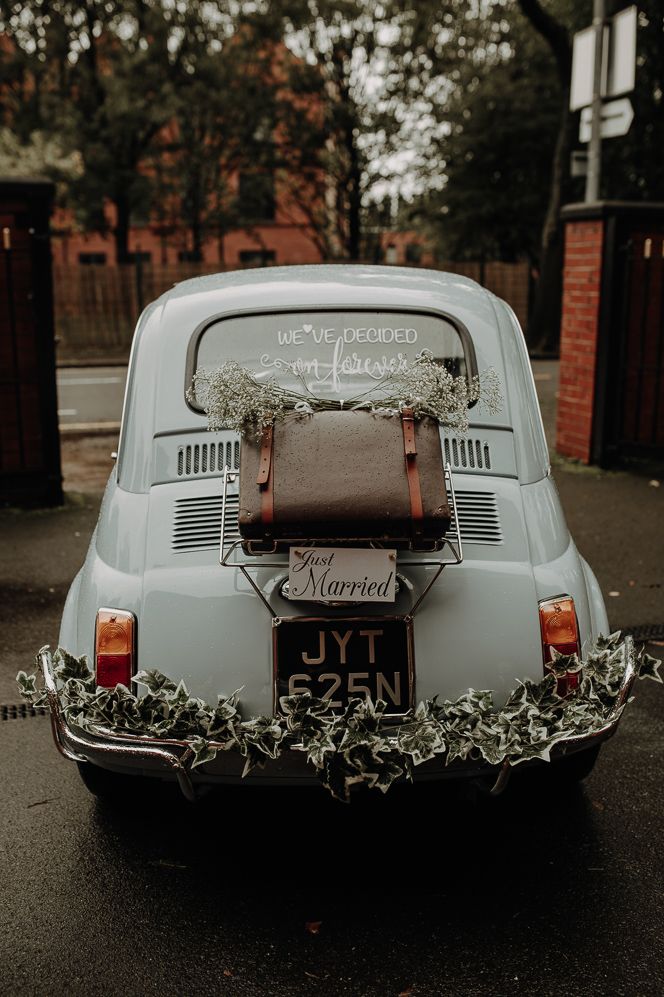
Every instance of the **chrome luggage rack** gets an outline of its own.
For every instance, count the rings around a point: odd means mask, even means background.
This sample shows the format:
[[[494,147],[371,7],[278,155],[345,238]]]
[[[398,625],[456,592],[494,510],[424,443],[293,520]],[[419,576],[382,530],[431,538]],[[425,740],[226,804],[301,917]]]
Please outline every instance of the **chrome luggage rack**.
[[[264,592],[248,571],[252,568],[288,568],[288,552],[291,547],[337,547],[344,546],[386,548],[397,547],[397,557],[404,553],[429,555],[421,558],[408,558],[403,567],[437,568],[434,576],[427,582],[408,615],[412,618],[441,575],[448,564],[460,564],[463,560],[463,548],[452,471],[448,462],[445,466],[445,486],[452,513],[453,532],[446,535],[442,540],[426,541],[421,545],[416,545],[412,537],[392,537],[384,541],[371,537],[282,537],[271,542],[238,539],[227,543],[226,539],[228,486],[237,480],[239,473],[225,466],[222,478],[221,511],[221,538],[219,548],[219,564],[224,568],[234,568],[241,571],[274,620],[278,620],[277,615],[265,596]],[[268,561],[264,558],[283,554],[282,560]]]
[[[225,466],[222,479],[221,529],[219,562],[222,567],[240,570],[267,609],[276,624],[279,618],[260,587],[248,570],[252,568],[259,569],[267,568],[288,569],[288,552],[291,546],[308,547],[331,546],[365,546],[379,549],[397,547],[397,557],[402,553],[427,555],[420,558],[409,558],[403,563],[403,567],[435,567],[436,571],[427,583],[410,610],[409,617],[414,615],[446,566],[460,564],[463,560],[463,549],[454,486],[450,464],[446,463],[444,467],[444,477],[448,500],[452,513],[451,529],[442,540],[415,543],[413,537],[393,538],[383,541],[374,538],[360,537],[307,538],[303,537],[277,539],[271,542],[246,540],[241,538],[227,542],[226,530],[227,520],[228,485],[235,482],[239,476],[238,472]],[[279,560],[264,560],[279,554],[285,555]],[[334,606],[341,605],[335,601]]]

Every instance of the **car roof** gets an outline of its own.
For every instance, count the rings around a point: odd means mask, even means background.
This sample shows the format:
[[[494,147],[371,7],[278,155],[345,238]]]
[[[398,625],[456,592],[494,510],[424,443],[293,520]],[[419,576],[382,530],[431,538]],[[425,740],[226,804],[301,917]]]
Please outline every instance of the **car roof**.
[[[483,288],[475,281],[459,274],[427,268],[372,264],[348,263],[325,263],[300,265],[253,267],[227,271],[190,278],[175,284],[165,293],[165,297],[224,289],[230,286],[234,287],[279,284],[286,279],[300,286],[310,284],[357,284],[367,287],[367,282],[380,286],[386,285],[410,289],[414,283],[432,282],[441,287],[450,288],[462,286],[484,292]]]
[[[505,381],[504,403],[500,414],[482,420],[515,432],[515,438],[522,441],[521,480],[537,480],[548,470],[548,460],[530,368],[521,330],[510,307],[476,282],[461,275],[423,268],[343,263],[243,269],[199,277],[177,284],[146,308],[139,322],[133,343],[120,447],[133,462],[133,471],[122,476],[134,481],[130,490],[142,491],[145,484],[145,467],[153,435],[200,428],[201,417],[186,405],[187,353],[201,331],[211,323],[230,316],[273,312],[369,310],[427,312],[449,317],[466,327],[472,339],[479,372],[493,367]]]
[[[183,303],[189,308],[195,305],[210,316],[225,311],[264,305],[292,310],[313,305],[378,307],[408,305],[447,311],[454,314],[463,321],[463,312],[495,322],[490,293],[475,281],[461,275],[430,269],[376,265],[343,263],[331,264],[298,265],[237,270],[193,278],[174,285],[158,300],[164,307],[164,320],[170,311],[179,311]],[[338,297],[341,292],[345,296],[342,302]]]

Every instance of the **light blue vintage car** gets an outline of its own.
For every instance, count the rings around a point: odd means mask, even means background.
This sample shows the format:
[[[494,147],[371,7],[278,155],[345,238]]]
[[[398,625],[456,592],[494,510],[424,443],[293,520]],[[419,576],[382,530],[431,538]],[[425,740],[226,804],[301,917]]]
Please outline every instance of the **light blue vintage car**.
[[[569,534],[554,483],[528,355],[517,319],[508,305],[469,279],[431,270],[355,265],[323,265],[239,271],[185,281],[158,298],[141,315],[133,341],[117,462],[108,483],[86,560],[70,588],[62,620],[59,645],[95,664],[100,686],[129,685],[137,670],[159,669],[206,703],[238,690],[243,718],[276,715],[281,694],[311,693],[342,707],[353,694],[385,699],[394,726],[409,707],[434,698],[453,701],[471,689],[492,691],[498,708],[520,681],[541,682],[555,653],[573,654],[609,629],[599,583]],[[501,383],[502,405],[496,414],[472,407],[467,435],[440,428],[452,522],[443,549],[395,551],[395,587],[390,601],[295,598],[287,551],[248,552],[238,533],[239,434],[231,431],[209,431],[206,415],[187,392],[195,372],[233,357],[263,376],[299,370],[319,392],[340,400],[371,384],[400,356],[411,356],[424,348],[461,376],[492,369]],[[240,781],[246,759],[229,750],[192,769],[188,741],[85,730],[68,721],[52,695],[53,728],[60,751],[78,763],[86,785],[100,795],[131,775],[176,780],[189,798],[202,786]],[[552,753],[552,767],[579,779],[590,771],[602,741],[613,732],[634,673],[628,666],[614,712],[589,735],[560,739]],[[316,775],[301,752],[289,749],[247,776],[253,782],[315,781]],[[436,757],[416,767],[416,778],[487,775],[502,780],[504,768],[470,756],[451,765]],[[370,547],[359,545],[354,566],[368,578],[373,568],[361,558]],[[55,689],[52,661],[43,654],[47,690]]]

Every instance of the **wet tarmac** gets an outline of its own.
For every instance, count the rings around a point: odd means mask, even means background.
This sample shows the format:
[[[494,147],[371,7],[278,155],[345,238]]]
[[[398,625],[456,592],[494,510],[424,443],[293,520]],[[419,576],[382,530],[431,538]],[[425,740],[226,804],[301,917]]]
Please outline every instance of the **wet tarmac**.
[[[129,803],[124,811],[107,810],[85,791],[74,765],[55,755],[46,718],[0,722],[2,825],[0,931],[0,993],[11,995],[161,995],[410,995],[579,995],[657,995],[664,992],[661,940],[664,910],[663,791],[664,734],[661,688],[641,682],[616,738],[607,744],[584,788],[565,792],[551,786],[545,766],[532,777],[514,781],[499,801],[471,800],[453,786],[420,787],[361,796],[350,807],[333,802],[323,791],[235,788],[192,807],[170,793],[156,802]]]
[[[539,997],[647,997],[664,994],[664,827],[664,689],[640,682],[616,738],[605,746],[585,788],[564,792],[550,784],[544,765],[536,777],[514,781],[498,801],[476,800],[452,786],[395,789],[384,798],[370,793],[346,807],[315,791],[238,788],[190,807],[173,794],[113,811],[98,804],[82,785],[75,766],[56,755],[46,718],[0,721],[0,995],[47,997],[124,997],[200,995],[351,995],[355,997],[501,997],[506,994]],[[13,677],[43,642],[56,643],[59,617],[68,585],[83,558],[108,470],[112,440],[69,440],[64,447],[68,504],[62,511],[0,513],[0,703],[18,702]],[[650,477],[556,464],[555,473],[570,527],[605,589],[612,626],[662,622],[662,504],[664,492]],[[555,402],[555,368],[540,367],[544,407]]]

